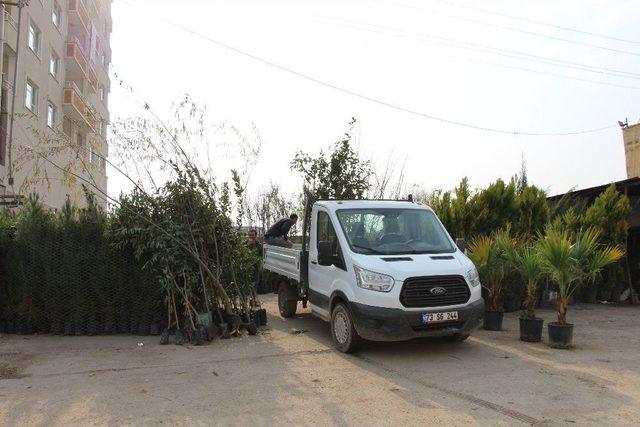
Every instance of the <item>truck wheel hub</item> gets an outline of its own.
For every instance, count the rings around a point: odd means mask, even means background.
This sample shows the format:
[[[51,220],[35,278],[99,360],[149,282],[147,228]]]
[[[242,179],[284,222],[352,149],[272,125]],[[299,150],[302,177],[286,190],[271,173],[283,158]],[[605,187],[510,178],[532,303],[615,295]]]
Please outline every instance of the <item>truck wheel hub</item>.
[[[336,313],[334,321],[334,332],[336,339],[339,343],[343,344],[348,341],[349,329],[349,321],[344,313],[340,312]]]

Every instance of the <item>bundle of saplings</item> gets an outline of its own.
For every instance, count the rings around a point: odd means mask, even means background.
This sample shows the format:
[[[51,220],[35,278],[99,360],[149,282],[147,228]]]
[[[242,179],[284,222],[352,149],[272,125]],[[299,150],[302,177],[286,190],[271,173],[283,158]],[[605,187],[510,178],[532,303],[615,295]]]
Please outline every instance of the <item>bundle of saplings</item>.
[[[188,341],[198,344],[219,336],[236,335],[243,329],[254,335],[258,326],[266,324],[266,312],[261,309],[252,284],[252,267],[256,261],[255,256],[245,245],[237,225],[232,220],[232,208],[229,185],[225,183],[220,189],[201,176],[197,168],[187,163],[181,165],[171,164],[176,177],[152,193],[136,188],[130,195],[122,196],[113,214],[109,236],[119,250],[132,253],[148,273],[152,276],[163,292],[163,322],[162,343],[168,343],[171,335],[175,335],[175,342],[179,344]],[[234,174],[234,192],[237,197],[242,190],[237,175]]]

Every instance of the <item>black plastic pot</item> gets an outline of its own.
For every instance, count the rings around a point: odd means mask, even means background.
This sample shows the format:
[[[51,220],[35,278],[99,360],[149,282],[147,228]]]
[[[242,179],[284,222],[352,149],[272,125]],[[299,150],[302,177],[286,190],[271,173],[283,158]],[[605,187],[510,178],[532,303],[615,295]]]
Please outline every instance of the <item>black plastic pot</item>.
[[[194,338],[193,340],[195,345],[200,346],[204,344],[206,331],[204,327],[200,327],[194,331]]]
[[[593,304],[597,303],[597,298],[598,290],[596,286],[592,285],[593,286],[588,286],[584,288],[583,294],[584,302]]]
[[[230,338],[231,337],[230,330],[230,326],[227,322],[222,322],[218,325],[220,329],[221,338],[226,339]]]
[[[137,331],[137,335],[146,336],[146,335],[150,335],[150,324],[142,319],[139,324]]]
[[[210,341],[214,340],[216,338],[220,335],[220,333],[219,329],[215,323],[211,322],[207,322],[206,326],[205,326],[207,333],[207,340]]]
[[[86,328],[86,334],[90,336],[96,335],[98,331],[98,327],[97,323],[93,320],[92,320],[88,322]]]
[[[74,330],[74,334],[77,336],[82,336],[86,334],[86,329],[85,331],[84,325],[76,323],[75,326]]]
[[[249,322],[246,328],[249,335],[256,335],[258,330],[258,328],[255,322],[251,321],[252,322]]]
[[[52,321],[51,326],[51,333],[55,335],[62,335],[64,331],[64,328],[62,322],[56,319],[57,320]]]
[[[266,309],[261,309],[257,311],[259,320],[258,326],[266,326],[267,324],[267,314]]]
[[[149,330],[150,335],[160,335],[161,331],[161,327],[160,322],[152,322],[150,326],[150,332]]]
[[[160,344],[162,345],[166,345],[169,343],[170,331],[169,329],[164,329],[160,337]]]
[[[116,327],[114,322],[112,321],[105,321],[103,332],[103,333],[108,335],[111,334],[116,333]]]
[[[597,299],[600,301],[611,301],[612,293],[612,289],[606,289],[602,287],[598,289],[597,295]]]
[[[568,349],[572,347],[573,333],[573,324],[560,324],[556,322],[548,323],[548,329],[549,341],[548,345],[553,348]]]
[[[175,334],[175,344],[178,345],[183,345],[187,340],[187,335],[185,331],[181,329],[176,329]]]
[[[539,342],[541,341],[543,325],[544,320],[540,318],[530,318],[522,317],[519,319],[520,329],[520,340],[527,342]]]
[[[485,311],[484,318],[483,326],[485,330],[498,331],[502,330],[503,316],[504,313],[501,311]]]
[[[64,325],[63,332],[64,335],[69,336],[73,335],[74,333],[75,327],[72,321],[66,321]]]

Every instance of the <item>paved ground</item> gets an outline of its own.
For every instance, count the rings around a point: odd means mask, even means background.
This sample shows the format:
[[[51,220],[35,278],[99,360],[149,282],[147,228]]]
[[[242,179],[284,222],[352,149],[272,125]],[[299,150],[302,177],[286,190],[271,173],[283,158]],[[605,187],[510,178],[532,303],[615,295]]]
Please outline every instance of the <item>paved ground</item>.
[[[0,336],[0,425],[178,424],[261,425],[291,424],[300,425],[395,425],[464,424],[497,425],[544,424],[638,425],[640,421],[640,307],[576,306],[568,313],[576,325],[574,351],[553,350],[542,344],[528,344],[517,341],[517,314],[507,315],[504,332],[479,331],[470,341],[456,344],[433,340],[388,344],[373,344],[354,357],[340,354],[332,349],[327,325],[304,312],[295,319],[283,320],[276,316],[275,299],[267,296],[270,326],[258,336],[216,341],[204,347],[159,346],[157,337],[112,336],[108,337]],[[548,320],[554,316],[552,310],[540,313]]]

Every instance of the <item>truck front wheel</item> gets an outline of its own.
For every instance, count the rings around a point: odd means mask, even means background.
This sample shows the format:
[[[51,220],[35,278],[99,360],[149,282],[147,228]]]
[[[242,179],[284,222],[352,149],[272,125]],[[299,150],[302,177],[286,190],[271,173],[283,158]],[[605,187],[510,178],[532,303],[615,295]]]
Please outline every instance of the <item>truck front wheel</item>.
[[[331,325],[332,339],[335,347],[340,351],[346,353],[350,353],[356,350],[362,340],[355,329],[350,311],[343,303],[338,303],[333,310],[331,316]]]
[[[284,282],[281,282],[278,287],[278,304],[280,315],[284,318],[290,318],[295,316],[297,308],[297,296],[294,290],[291,289],[289,285]]]

